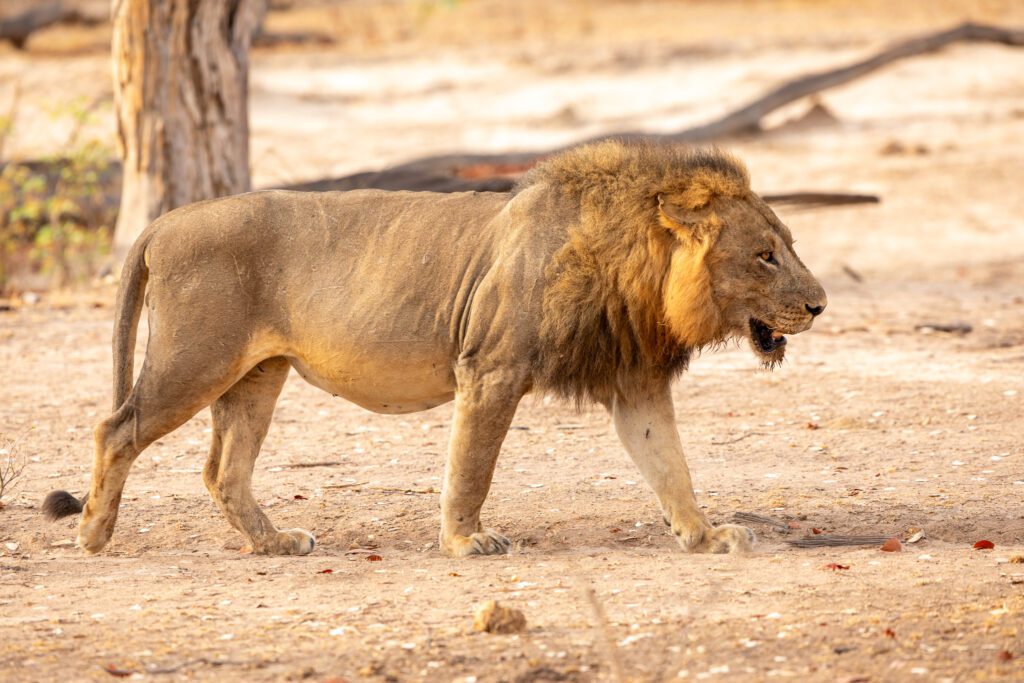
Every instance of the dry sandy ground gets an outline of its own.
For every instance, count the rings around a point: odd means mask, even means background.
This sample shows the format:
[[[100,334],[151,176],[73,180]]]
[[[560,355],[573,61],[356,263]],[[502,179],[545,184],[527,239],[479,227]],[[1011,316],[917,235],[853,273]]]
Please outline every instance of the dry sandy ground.
[[[797,249],[829,290],[830,307],[813,331],[790,340],[788,364],[766,375],[744,347],[699,357],[676,388],[678,423],[701,500],[715,523],[743,510],[794,523],[788,534],[760,524],[757,552],[745,557],[684,556],[663,525],[653,496],[619,446],[604,412],[527,398],[507,439],[484,519],[517,542],[510,556],[449,560],[436,549],[437,497],[451,407],[402,417],[372,415],[291,379],[257,466],[257,495],[278,525],[306,527],[318,537],[316,553],[300,559],[248,556],[205,492],[199,474],[208,444],[209,416],[204,412],[142,454],[129,480],[115,539],[102,555],[85,559],[72,545],[74,522],[45,524],[36,507],[50,488],[86,489],[89,476],[90,426],[108,410],[111,290],[99,289],[0,314],[1,430],[28,460],[25,479],[0,515],[0,681],[110,680],[106,666],[144,680],[615,680],[616,661],[631,679],[871,681],[1024,680],[1024,565],[1013,562],[1024,553],[1024,192],[1024,52],[992,46],[963,46],[901,64],[822,97],[839,121],[729,143],[749,162],[756,186],[763,191],[843,188],[881,193],[880,207],[781,213],[798,238]],[[625,125],[675,126],[713,115],[789,73],[862,55],[876,43],[844,34],[753,48],[742,42],[701,51],[636,46],[646,62],[595,64],[595,52],[551,49],[567,66],[531,76],[547,94],[527,101],[577,111],[629,112]],[[352,170],[374,166],[374,143],[388,160],[436,150],[438,132],[417,142],[426,124],[466,115],[464,146],[494,139],[484,116],[502,107],[457,78],[436,99],[452,111],[431,111],[402,74],[430,72],[421,57],[396,56],[366,63],[377,78],[347,110],[364,123],[331,139],[350,139]],[[358,68],[338,55],[317,59],[269,55],[265,72],[255,75],[256,147],[298,145],[302,130],[286,135],[269,122],[292,107],[310,106],[311,120],[331,112],[296,91],[264,96],[288,64],[324,63],[322,77],[337,84]],[[818,528],[830,533],[908,535],[923,528],[927,538],[892,554],[874,548],[794,549],[784,543]],[[494,598],[523,610],[529,627],[518,636],[471,633],[474,604]],[[499,125],[516,130],[503,144],[545,144],[591,124],[563,122],[554,137],[520,111]],[[656,83],[660,72],[680,91],[644,115],[628,86]],[[962,321],[973,326],[969,335],[922,334],[915,325]],[[526,67],[495,50],[490,58],[507,73]],[[603,627],[586,596],[590,587],[608,618]],[[306,141],[308,155],[343,156]],[[991,552],[971,549],[982,538],[996,544]],[[714,105],[693,93],[711,89]],[[308,177],[316,162],[293,173]]]

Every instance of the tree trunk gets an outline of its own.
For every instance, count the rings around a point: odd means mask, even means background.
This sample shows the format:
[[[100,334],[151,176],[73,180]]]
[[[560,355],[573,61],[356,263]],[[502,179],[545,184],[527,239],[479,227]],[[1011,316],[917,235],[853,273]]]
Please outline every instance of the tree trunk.
[[[120,262],[135,239],[151,221],[171,209],[200,200],[248,191],[250,187],[248,128],[248,51],[265,11],[266,0],[113,0],[113,30],[112,49],[119,146],[123,162],[123,181],[121,205],[114,236],[114,256]]]

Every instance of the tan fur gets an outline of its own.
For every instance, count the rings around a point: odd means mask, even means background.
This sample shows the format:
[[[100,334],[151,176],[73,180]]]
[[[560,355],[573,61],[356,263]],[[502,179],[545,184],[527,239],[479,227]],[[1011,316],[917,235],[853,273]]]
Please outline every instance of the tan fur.
[[[706,262],[706,257],[713,245],[711,238],[696,241],[686,249],[678,248],[673,255],[662,308],[664,318],[675,339],[685,347],[698,348],[720,339],[723,335],[723,325],[720,312],[714,299],[710,274]]]
[[[118,297],[114,344],[114,413],[96,427],[93,478],[79,531],[79,545],[92,553],[104,547],[113,532],[122,491],[131,463],[145,447],[210,405],[214,432],[203,479],[222,512],[258,553],[304,554],[314,549],[313,537],[300,529],[278,530],[256,503],[251,490],[253,468],[280,390],[291,368],[320,388],[377,412],[406,413],[456,400],[441,507],[440,547],[455,556],[506,552],[510,541],[481,525],[480,515],[500,448],[521,396],[532,390],[600,401],[611,410],[621,441],[657,494],[682,547],[701,552],[742,551],[753,537],[742,527],[710,527],[698,508],[675,427],[669,384],[697,349],[733,336],[749,336],[763,362],[772,365],[782,359],[783,347],[759,351],[751,322],[790,334],[807,328],[826,300],[820,287],[793,252],[789,231],[749,189],[748,173],[737,160],[713,150],[606,142],[552,156],[530,173],[512,195],[485,193],[253,193],[184,207],[157,220],[140,238],[126,260]],[[148,306],[150,334],[145,363],[133,386],[132,353],[142,305]],[[78,507],[68,493],[49,497],[48,512],[57,516]],[[769,251],[779,257],[773,265],[757,258]]]

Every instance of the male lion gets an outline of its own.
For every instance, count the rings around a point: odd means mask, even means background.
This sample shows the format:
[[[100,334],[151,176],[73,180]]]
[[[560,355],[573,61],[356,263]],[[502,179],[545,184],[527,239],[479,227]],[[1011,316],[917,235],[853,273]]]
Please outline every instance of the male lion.
[[[621,441],[660,500],[666,519],[683,548],[697,552],[737,552],[750,548],[754,534],[739,525],[712,527],[697,506],[675,423],[670,384],[696,350],[734,336],[748,337],[755,353],[768,368],[782,361],[787,335],[808,329],[827,303],[823,289],[795,254],[790,232],[750,188],[743,164],[717,151],[605,141],[554,155],[528,174],[511,194],[357,191],[341,193],[257,192],[185,206],[158,219],[140,236],[127,257],[117,298],[114,339],[114,413],[94,428],[96,449],[90,493],[80,502],[65,492],[52,492],[43,507],[52,518],[83,510],[77,543],[87,552],[99,552],[111,537],[128,468],[143,449],[211,405],[214,437],[203,480],[223,513],[259,554],[304,554],[314,550],[314,538],[304,530],[278,530],[258,506],[250,489],[253,466],[290,367],[314,385],[377,413],[408,413],[456,400],[441,506],[440,545],[450,556],[505,553],[511,542],[479,521],[504,436],[523,394],[536,391],[603,403],[610,411]],[[133,387],[133,347],[145,293],[150,330],[145,362]]]

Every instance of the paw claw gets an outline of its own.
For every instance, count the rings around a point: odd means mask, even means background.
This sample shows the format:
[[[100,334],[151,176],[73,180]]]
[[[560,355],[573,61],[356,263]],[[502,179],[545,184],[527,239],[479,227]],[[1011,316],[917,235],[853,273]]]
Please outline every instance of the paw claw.
[[[485,530],[466,536],[457,535],[442,543],[444,548],[452,557],[464,557],[470,555],[490,555],[507,554],[511,546],[511,540],[493,530]]]
[[[278,530],[268,545],[254,544],[255,551],[260,554],[277,555],[305,555],[311,553],[315,547],[315,538],[309,533],[301,529]]]
[[[690,552],[699,553],[724,554],[732,554],[749,552],[756,541],[756,536],[751,529],[738,525],[728,524],[723,526],[698,528],[690,529],[689,533],[677,534],[681,545]]]

